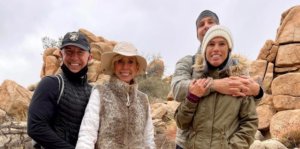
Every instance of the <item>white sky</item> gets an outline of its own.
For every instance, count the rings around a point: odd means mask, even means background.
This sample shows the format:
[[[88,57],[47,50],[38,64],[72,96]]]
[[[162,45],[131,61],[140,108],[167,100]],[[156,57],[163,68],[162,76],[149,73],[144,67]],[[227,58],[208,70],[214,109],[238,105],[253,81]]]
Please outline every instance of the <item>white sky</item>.
[[[299,5],[299,0],[186,0],[76,0],[0,0],[0,82],[1,83],[6,79],[14,80],[19,84],[25,87],[40,80],[40,72],[42,65],[42,56],[43,50],[41,38],[45,36],[56,39],[62,36],[67,32],[84,28],[92,32],[98,36],[102,36],[108,40],[123,41],[128,41],[134,44],[144,56],[160,55],[164,59],[166,69],[164,74],[169,75],[173,73],[176,62],[185,55],[191,55],[195,53],[199,45],[196,35],[195,21],[201,11],[208,9],[217,13],[220,19],[221,24],[226,26],[231,30],[234,40],[234,52],[246,56],[251,60],[255,60],[262,46],[267,39],[275,40],[276,36],[276,31],[279,26],[282,12],[294,6]]]

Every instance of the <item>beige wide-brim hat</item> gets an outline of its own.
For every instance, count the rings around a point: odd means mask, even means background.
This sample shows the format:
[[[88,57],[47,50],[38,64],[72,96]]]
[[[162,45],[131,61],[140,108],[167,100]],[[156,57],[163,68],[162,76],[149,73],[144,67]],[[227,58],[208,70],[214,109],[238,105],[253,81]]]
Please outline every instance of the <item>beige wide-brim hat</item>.
[[[144,74],[147,66],[147,62],[145,58],[139,55],[137,50],[131,43],[125,42],[118,42],[113,49],[113,51],[111,52],[106,52],[101,55],[101,70],[105,73],[103,74],[111,75],[114,73],[112,61],[113,59],[116,55],[127,56],[132,56],[136,57],[139,68],[138,72],[136,73],[139,75]]]

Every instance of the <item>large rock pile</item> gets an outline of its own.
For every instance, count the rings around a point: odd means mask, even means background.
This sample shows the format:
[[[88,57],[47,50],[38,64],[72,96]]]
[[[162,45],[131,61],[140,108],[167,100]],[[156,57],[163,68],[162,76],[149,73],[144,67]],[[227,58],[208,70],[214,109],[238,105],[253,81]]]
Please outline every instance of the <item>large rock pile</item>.
[[[27,111],[32,94],[33,93],[13,81],[5,80],[0,87],[0,148],[23,148],[26,144],[30,143],[30,139],[27,135],[26,130],[27,126],[26,128]]]
[[[288,147],[299,147],[300,139],[300,65],[300,6],[295,6],[286,11],[282,14],[280,26],[277,31],[277,36],[275,41],[267,40],[261,50],[257,60],[252,63],[252,76],[261,80],[266,93],[261,102],[257,105],[257,110],[259,118],[259,129],[264,135],[266,139],[271,138],[279,141]]]
[[[176,128],[177,129],[176,123],[174,119],[174,115],[175,111],[179,105],[179,103],[175,101],[168,101],[164,103],[155,103],[151,106],[153,123],[155,127],[155,141],[157,148],[166,149],[174,149],[175,147]]]

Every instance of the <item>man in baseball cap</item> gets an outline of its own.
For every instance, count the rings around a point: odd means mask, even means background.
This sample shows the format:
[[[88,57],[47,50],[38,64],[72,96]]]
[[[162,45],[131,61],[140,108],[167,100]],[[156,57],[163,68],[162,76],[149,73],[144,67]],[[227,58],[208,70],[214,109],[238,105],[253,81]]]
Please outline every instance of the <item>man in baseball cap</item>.
[[[62,68],[63,72],[64,70],[73,72],[75,76],[75,74],[79,73],[78,75],[82,76],[83,75],[87,72],[87,65],[89,60],[91,59],[90,48],[88,41],[84,35],[78,32],[69,32],[64,36],[61,47],[60,46],[63,63]]]
[[[70,32],[64,35],[60,49],[63,62],[61,66],[62,72],[55,76],[48,76],[43,78],[35,91],[30,104],[28,114],[28,135],[38,144],[43,148],[74,149],[78,138],[78,134],[80,126],[91,91],[91,85],[89,85],[87,81],[88,63],[92,58],[90,51],[90,46],[88,41],[84,35],[78,32]]]

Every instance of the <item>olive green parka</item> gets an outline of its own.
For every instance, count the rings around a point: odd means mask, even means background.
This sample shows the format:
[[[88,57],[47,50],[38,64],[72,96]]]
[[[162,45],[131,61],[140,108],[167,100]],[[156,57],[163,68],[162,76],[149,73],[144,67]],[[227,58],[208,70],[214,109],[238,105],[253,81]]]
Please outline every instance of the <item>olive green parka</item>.
[[[210,89],[209,89],[205,95],[196,103],[190,102],[187,98],[182,102],[175,113],[175,119],[178,127],[183,130],[189,130],[188,138],[185,145],[187,149],[248,149],[254,140],[254,136],[258,126],[258,120],[256,111],[254,98],[249,96],[241,97],[237,97],[221,94]],[[194,78],[200,78],[211,77],[214,79],[218,79],[231,76],[239,76],[248,74],[248,66],[246,60],[240,56],[233,56],[233,58],[229,58],[228,63],[222,70],[207,71],[203,64],[203,56],[198,55],[195,62],[193,76],[197,76]]]

